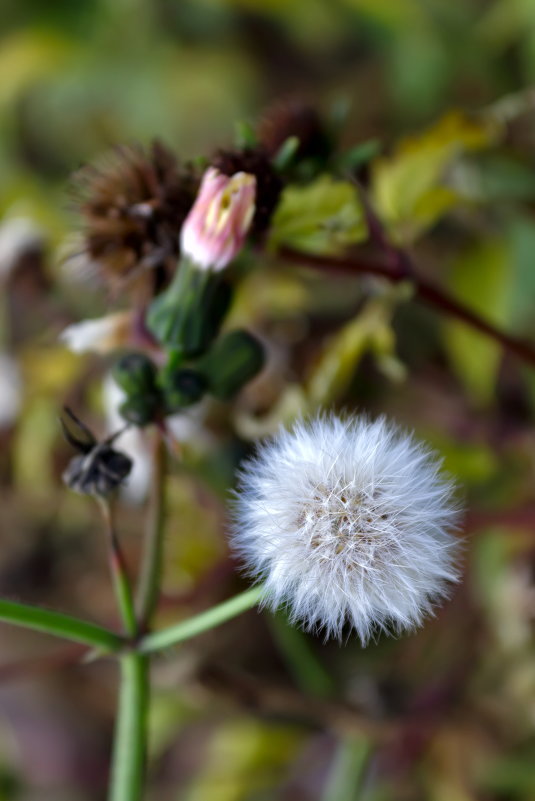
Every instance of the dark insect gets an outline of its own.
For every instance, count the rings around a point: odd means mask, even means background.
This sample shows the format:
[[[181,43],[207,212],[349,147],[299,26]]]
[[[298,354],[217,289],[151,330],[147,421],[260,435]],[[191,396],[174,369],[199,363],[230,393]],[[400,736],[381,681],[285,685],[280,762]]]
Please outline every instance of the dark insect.
[[[112,448],[112,443],[124,430],[118,432],[100,443],[89,429],[74,414],[70,409],[65,408],[64,413],[60,420],[65,438],[80,454],[72,458],[63,474],[63,481],[73,490],[80,493],[96,496],[106,496],[120,486],[129,474],[132,467],[132,460],[125,454]]]

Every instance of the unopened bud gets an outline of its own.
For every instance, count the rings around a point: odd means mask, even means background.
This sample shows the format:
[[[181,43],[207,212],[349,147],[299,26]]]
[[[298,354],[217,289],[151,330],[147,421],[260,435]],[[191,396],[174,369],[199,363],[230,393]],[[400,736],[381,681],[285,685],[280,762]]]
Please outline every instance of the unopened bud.
[[[224,269],[237,255],[243,246],[251,225],[255,210],[256,178],[252,175],[241,171],[229,177],[221,173],[212,166],[205,171],[197,198],[182,227],[181,234],[181,252],[202,269],[218,271]]]

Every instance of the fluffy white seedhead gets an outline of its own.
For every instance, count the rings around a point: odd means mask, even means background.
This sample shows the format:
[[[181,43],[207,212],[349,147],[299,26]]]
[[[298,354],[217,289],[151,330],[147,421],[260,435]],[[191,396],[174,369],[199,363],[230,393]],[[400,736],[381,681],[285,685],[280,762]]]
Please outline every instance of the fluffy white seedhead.
[[[364,417],[342,419],[332,416],[318,418],[309,423],[299,423],[290,431],[284,430],[260,447],[257,457],[245,464],[239,479],[232,544],[253,575],[265,582],[267,602],[274,607],[286,605],[293,621],[300,621],[307,629],[322,629],[326,635],[340,636],[345,622],[351,623],[364,644],[380,629],[400,631],[416,627],[448,591],[449,583],[457,580],[458,540],[453,533],[458,517],[458,509],[452,498],[453,484],[440,474],[440,461],[434,453],[384,418],[372,422]]]

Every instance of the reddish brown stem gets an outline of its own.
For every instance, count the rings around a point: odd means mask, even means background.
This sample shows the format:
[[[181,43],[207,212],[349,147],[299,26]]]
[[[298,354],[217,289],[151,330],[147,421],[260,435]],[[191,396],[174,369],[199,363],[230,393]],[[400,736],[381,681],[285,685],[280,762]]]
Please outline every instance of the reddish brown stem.
[[[506,333],[474,312],[465,305],[452,297],[443,289],[419,275],[407,255],[401,252],[390,252],[386,263],[364,256],[328,257],[307,254],[287,249],[283,249],[279,255],[286,261],[323,271],[348,275],[365,274],[384,278],[393,283],[399,283],[405,280],[413,284],[416,297],[443,313],[453,317],[493,339],[506,349],[528,364],[535,366],[535,345]]]

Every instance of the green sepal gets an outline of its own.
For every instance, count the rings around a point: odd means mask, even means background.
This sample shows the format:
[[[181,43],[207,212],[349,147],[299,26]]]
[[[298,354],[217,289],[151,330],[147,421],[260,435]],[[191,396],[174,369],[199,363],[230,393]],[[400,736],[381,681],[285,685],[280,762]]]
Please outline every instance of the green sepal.
[[[286,172],[295,162],[300,145],[300,141],[298,137],[294,136],[290,136],[283,142],[273,157],[272,164],[276,171],[282,173]]]
[[[148,357],[141,353],[129,353],[119,359],[112,369],[113,378],[118,385],[128,396],[137,395],[142,395],[148,393],[153,393],[155,389],[157,372],[154,364]]]
[[[152,302],[147,313],[147,325],[150,331],[163,346],[174,349],[181,357],[192,357],[203,353],[217,334],[230,303],[230,289],[218,273],[200,268],[188,260],[183,258],[169,288]]]
[[[125,420],[139,427],[142,427],[154,421],[159,417],[161,408],[161,400],[160,395],[154,392],[149,394],[129,396],[119,407],[119,412]]]
[[[176,412],[183,408],[190,406],[199,401],[205,393],[207,388],[207,383],[205,378],[201,373],[194,369],[187,367],[183,367],[175,370],[165,370],[162,374],[160,380],[160,384],[164,398],[165,408],[168,413]]]
[[[264,349],[261,343],[251,334],[244,330],[236,330],[225,335],[216,341],[208,353],[196,363],[196,368],[205,376],[210,394],[222,400],[226,400],[232,397],[262,369],[265,359]]]

